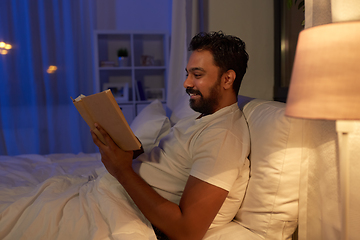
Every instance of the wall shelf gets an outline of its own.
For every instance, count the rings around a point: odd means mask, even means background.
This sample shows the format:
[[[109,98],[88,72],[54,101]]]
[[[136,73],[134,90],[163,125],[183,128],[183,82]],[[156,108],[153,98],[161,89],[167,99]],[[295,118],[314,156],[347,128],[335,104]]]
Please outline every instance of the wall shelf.
[[[94,31],[94,61],[96,92],[99,92],[110,86],[113,91],[120,95],[118,103],[122,110],[128,122],[131,123],[135,116],[154,99],[159,99],[165,105],[168,69],[169,43],[169,38],[167,33],[126,32],[112,31]],[[128,52],[127,66],[118,66],[123,63],[118,63],[117,50],[121,48],[126,48]],[[124,89],[127,94],[123,94]]]

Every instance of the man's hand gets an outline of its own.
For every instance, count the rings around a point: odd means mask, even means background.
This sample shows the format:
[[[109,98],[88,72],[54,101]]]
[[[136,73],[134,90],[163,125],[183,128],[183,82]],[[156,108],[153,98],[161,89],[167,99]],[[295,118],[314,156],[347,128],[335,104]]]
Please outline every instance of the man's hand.
[[[172,239],[202,239],[223,203],[228,193],[226,190],[217,187],[194,177],[190,176],[186,185],[179,205],[169,201],[161,196],[138,175],[133,171],[131,163],[132,163],[133,151],[126,152],[120,149],[102,127],[97,124],[95,126],[103,136],[107,145],[105,145],[99,140],[94,132],[92,132],[93,141],[99,147],[103,163],[107,169],[122,185],[144,215],[148,218],[150,222]]]
[[[105,140],[106,145],[101,142],[93,131],[91,129],[92,138],[94,142],[99,148],[101,155],[101,160],[108,171],[112,175],[119,180],[124,172],[132,170],[133,151],[124,151],[118,147],[112,139],[108,134],[99,124],[95,123],[95,126],[103,136]]]

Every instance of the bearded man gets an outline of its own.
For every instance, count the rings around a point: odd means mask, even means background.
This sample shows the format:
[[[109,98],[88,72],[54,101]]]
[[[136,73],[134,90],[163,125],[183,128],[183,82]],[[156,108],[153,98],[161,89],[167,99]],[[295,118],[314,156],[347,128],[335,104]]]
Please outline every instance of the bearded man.
[[[171,239],[201,239],[209,228],[221,226],[231,221],[238,210],[243,199],[249,176],[249,162],[248,158],[250,144],[248,128],[244,117],[237,104],[237,97],[242,79],[246,71],[248,59],[244,42],[239,38],[218,32],[197,34],[192,40],[189,49],[192,53],[186,66],[187,77],[184,83],[185,90],[190,96],[190,107],[200,115],[181,119],[149,154],[142,153],[133,161],[134,152],[130,151],[126,152],[118,148],[106,132],[97,124],[95,125],[105,138],[107,145],[102,144],[93,132],[92,135],[94,143],[99,147],[103,163],[110,174],[114,176],[126,191],[143,214],[154,226]]]

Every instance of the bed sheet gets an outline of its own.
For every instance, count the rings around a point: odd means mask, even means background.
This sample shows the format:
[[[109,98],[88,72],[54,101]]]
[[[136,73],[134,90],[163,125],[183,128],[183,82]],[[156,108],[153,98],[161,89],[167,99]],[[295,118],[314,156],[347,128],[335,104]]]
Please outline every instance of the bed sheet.
[[[0,239],[115,239],[157,239],[150,223],[141,213],[121,186],[105,169],[102,165],[99,154],[54,154],[45,156],[39,155],[0,156]]]
[[[96,153],[90,154],[78,153],[80,154],[58,154],[42,155],[32,154],[13,156],[0,156],[0,187],[32,186],[35,186],[49,178],[56,176],[68,174],[71,175],[85,175],[89,173],[93,170],[102,166],[100,154]]]

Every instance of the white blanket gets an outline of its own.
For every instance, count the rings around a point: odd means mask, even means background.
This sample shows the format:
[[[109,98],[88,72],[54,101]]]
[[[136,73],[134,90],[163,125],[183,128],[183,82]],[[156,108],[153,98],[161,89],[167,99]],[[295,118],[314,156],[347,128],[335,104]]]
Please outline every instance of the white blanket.
[[[140,212],[120,184],[102,167],[98,168],[94,171],[95,167],[102,166],[98,155],[70,155],[53,155],[47,156],[31,155],[12,157],[0,156],[0,239],[105,239],[119,239],[123,240],[132,239],[157,239],[150,223]]]

